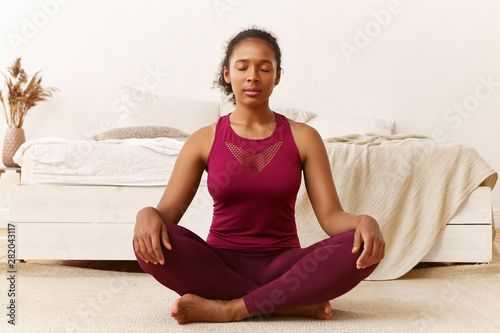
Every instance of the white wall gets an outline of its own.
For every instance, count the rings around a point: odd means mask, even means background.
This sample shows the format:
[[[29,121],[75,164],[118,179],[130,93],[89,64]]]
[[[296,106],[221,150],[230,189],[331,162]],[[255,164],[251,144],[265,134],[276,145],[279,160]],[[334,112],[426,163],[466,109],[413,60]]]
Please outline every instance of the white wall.
[[[117,119],[116,109],[119,105],[118,84],[141,86],[155,92],[199,99],[218,100],[218,92],[211,89],[216,68],[222,55],[223,42],[240,29],[254,24],[268,28],[279,37],[283,51],[284,75],[273,99],[275,105],[299,107],[321,114],[329,113],[369,115],[396,120],[398,133],[416,133],[466,144],[475,148],[494,169],[500,170],[499,128],[500,116],[500,2],[495,0],[387,1],[374,0],[358,1],[223,0],[113,1],[46,0],[34,1],[0,0],[0,67],[3,71],[18,56],[22,56],[24,65],[30,74],[42,68],[45,85],[58,87],[61,91],[56,97],[32,110],[25,124],[27,140],[49,135],[79,138],[110,127]],[[495,209],[500,211],[500,194],[498,188],[493,192]],[[2,120],[0,127],[0,145],[5,125]]]

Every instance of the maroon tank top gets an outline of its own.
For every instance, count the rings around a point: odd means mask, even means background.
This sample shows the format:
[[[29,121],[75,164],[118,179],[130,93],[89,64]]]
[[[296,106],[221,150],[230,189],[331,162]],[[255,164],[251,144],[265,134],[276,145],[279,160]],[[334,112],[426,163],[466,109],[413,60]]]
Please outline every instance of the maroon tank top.
[[[230,114],[220,117],[216,125],[214,140],[209,154],[207,186],[214,201],[214,214],[207,242],[216,247],[249,253],[273,251],[300,246],[295,223],[295,203],[301,180],[301,159],[291,131],[289,122],[285,116],[274,112],[276,119],[276,126],[272,135],[263,139],[247,139],[236,134],[230,126],[229,118]]]

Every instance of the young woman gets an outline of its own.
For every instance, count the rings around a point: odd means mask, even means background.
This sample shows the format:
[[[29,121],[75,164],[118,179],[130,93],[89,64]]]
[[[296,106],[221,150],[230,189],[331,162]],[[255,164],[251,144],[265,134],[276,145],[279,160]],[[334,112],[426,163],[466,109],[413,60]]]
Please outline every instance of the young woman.
[[[180,324],[194,321],[227,322],[265,314],[305,316],[328,320],[332,315],[331,300],[349,291],[370,274],[383,257],[385,244],[377,222],[368,215],[353,215],[343,211],[336,192],[325,147],[317,131],[305,124],[292,121],[270,109],[269,100],[275,86],[279,84],[281,71],[281,52],[276,40],[270,33],[259,29],[249,29],[239,33],[229,43],[220,70],[218,86],[235,101],[235,110],[216,122],[193,133],[182,148],[165,191],[157,207],[145,207],[137,213],[133,244],[137,259],[142,268],[165,286],[181,295],[172,306],[171,315]],[[208,172],[207,187],[214,200],[214,214],[209,234],[206,241],[177,224],[196,193],[204,169]],[[302,172],[310,201],[320,225],[330,237],[306,248],[300,248],[295,225],[294,207]]]

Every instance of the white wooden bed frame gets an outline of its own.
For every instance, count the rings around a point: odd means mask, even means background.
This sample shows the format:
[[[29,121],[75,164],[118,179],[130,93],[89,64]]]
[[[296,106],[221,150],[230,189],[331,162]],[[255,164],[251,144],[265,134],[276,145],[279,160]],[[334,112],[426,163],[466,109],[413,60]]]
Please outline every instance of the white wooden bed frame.
[[[11,190],[11,209],[10,222],[15,224],[17,235],[17,259],[76,260],[135,260],[132,244],[136,213],[142,207],[156,205],[164,190],[163,186],[157,187],[55,185],[14,185]],[[437,243],[423,259],[422,262],[446,262],[483,263],[492,262],[492,224],[491,191],[489,187],[479,187],[468,198],[445,228]],[[213,202],[207,190],[206,184],[202,184],[180,223],[205,239],[208,232],[212,216]]]

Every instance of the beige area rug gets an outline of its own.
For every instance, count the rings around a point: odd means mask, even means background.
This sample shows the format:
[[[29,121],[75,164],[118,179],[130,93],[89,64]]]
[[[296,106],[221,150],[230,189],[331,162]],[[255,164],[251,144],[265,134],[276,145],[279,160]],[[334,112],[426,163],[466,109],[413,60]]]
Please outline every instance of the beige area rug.
[[[265,319],[250,319],[239,322],[225,324],[203,323],[192,323],[180,326],[169,316],[171,303],[178,297],[147,274],[83,268],[59,265],[34,263],[17,263],[16,286],[16,327],[7,324],[7,279],[2,277],[0,332],[205,332],[367,332],[500,332],[500,263],[496,259],[493,265],[459,265],[421,268],[414,269],[400,279],[391,281],[364,281],[352,291],[333,301],[334,315],[331,320],[321,321],[312,319],[273,317]],[[3,262],[0,267],[6,276],[8,268]]]

